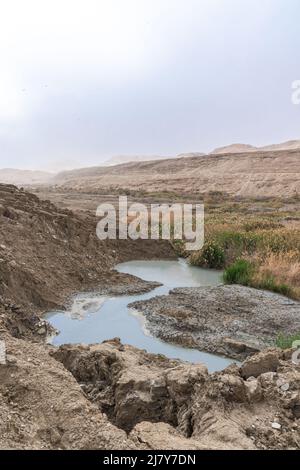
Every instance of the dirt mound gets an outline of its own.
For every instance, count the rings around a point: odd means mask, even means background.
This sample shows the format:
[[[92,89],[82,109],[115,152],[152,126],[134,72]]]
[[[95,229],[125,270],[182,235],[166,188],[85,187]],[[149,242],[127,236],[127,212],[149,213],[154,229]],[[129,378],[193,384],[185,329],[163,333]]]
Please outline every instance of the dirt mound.
[[[53,353],[54,357],[62,362],[78,381],[91,401],[97,403],[101,410],[106,413],[117,426],[129,431],[138,423],[142,421],[149,421],[153,422],[162,421],[185,429],[187,425],[185,418],[185,414],[193,385],[197,380],[200,384],[207,372],[206,366],[200,365],[191,365],[183,364],[179,361],[171,360],[159,355],[153,355],[129,346],[123,346],[117,338],[99,345],[87,346],[63,346]]]
[[[298,423],[300,412],[300,368],[292,364],[289,351],[284,354],[279,350],[273,349],[267,350],[250,358],[240,367],[233,365],[223,371],[209,375],[204,366],[187,364],[144,352],[129,346],[124,346],[117,339],[98,345],[86,346],[64,345],[52,353],[55,358],[63,363],[80,384],[88,399],[106,413],[112,423],[127,431],[131,431],[130,436],[138,442],[144,443],[151,448],[179,448],[251,449],[258,448],[300,448],[300,430]],[[256,376],[248,375],[251,370]]]
[[[300,449],[300,393],[300,369],[291,362],[290,353],[272,349],[254,356],[239,367],[231,366],[223,371],[209,375],[205,366],[186,364],[123,345],[116,339],[94,346],[66,345],[57,348],[31,343],[2,334],[0,339],[5,339],[7,351],[6,364],[0,364],[0,449],[13,449],[131,449],[135,448],[162,449]],[[255,363],[255,376],[248,376]]]
[[[50,357],[45,346],[14,339],[8,335],[2,335],[0,339],[6,339],[7,363],[0,366],[0,449],[130,449],[139,448],[139,444],[134,444],[123,431],[113,426],[97,407],[87,400],[82,392],[81,388],[71,374],[58,362]]]
[[[117,285],[119,290],[142,291],[147,288],[147,283],[128,275],[120,274],[112,269],[117,262],[130,259],[144,259],[150,257],[166,258],[175,256],[168,242],[153,243],[150,239],[145,242],[126,240],[122,241],[114,240],[100,241],[96,235],[97,218],[86,214],[75,214],[68,210],[59,209],[48,201],[41,201],[37,196],[9,185],[0,185],[0,308],[2,315],[0,319],[16,337],[28,332],[41,330],[42,326],[37,314],[52,308],[63,308],[68,297],[74,292],[90,289],[104,290]]]

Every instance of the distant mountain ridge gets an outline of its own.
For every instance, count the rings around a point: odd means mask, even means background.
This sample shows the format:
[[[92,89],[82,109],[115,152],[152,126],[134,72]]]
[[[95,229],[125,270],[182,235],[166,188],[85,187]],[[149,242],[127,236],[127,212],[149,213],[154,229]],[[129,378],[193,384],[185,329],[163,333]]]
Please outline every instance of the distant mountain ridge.
[[[256,147],[248,144],[237,143],[215,149],[209,153],[211,154],[215,154],[240,153],[246,152],[265,151],[288,150],[300,149],[300,140],[292,140],[281,143],[269,145],[260,147]]]
[[[206,155],[206,153],[200,152],[190,152],[186,153],[182,153],[178,154],[176,158],[180,158],[197,157],[201,157]]]
[[[58,174],[53,181],[58,190],[81,192],[102,193],[106,191],[117,190],[121,192],[127,190],[147,192],[170,192],[180,194],[196,194],[200,195],[212,192],[219,192],[244,197],[292,197],[300,194],[300,149],[265,151],[260,150],[240,153],[213,154],[186,158],[185,157],[143,162],[132,162],[111,166],[102,166],[71,171]]]
[[[217,148],[210,152],[210,154],[214,154],[215,155],[220,154],[235,153],[239,153],[256,151],[259,149],[258,148],[251,145],[245,144],[235,143],[237,144],[233,144],[226,146]]]
[[[193,182],[194,187],[193,172],[187,174],[193,168],[198,174],[199,182],[204,178],[202,185],[206,191],[218,190],[218,184],[219,172],[223,163],[222,156],[229,157],[225,160],[231,161],[235,168],[226,167],[226,171],[231,173],[235,170],[239,173],[240,165],[244,166],[243,175],[236,174],[236,178],[243,177],[244,184],[243,188],[238,189],[236,184],[226,184],[223,189],[230,193],[245,193],[247,188],[247,193],[254,193],[254,174],[258,175],[258,181],[262,178],[260,193],[266,191],[273,194],[272,186],[277,187],[279,180],[286,180],[285,191],[290,194],[298,190],[298,180],[300,161],[299,157],[300,152],[295,155],[290,153],[300,150],[300,140],[291,140],[286,142],[260,147],[256,147],[246,144],[233,144],[215,149],[211,153],[193,152],[182,153],[174,157],[168,157],[156,155],[115,156],[97,166],[81,168],[55,173],[41,171],[21,170],[8,168],[0,169],[0,183],[13,184],[20,186],[49,185],[67,186],[82,190],[92,184],[94,190],[108,186],[125,188],[129,187],[142,189],[151,179],[151,188],[156,187],[154,179],[163,187],[169,186],[160,177],[164,174],[172,179],[175,171],[177,182],[170,183],[170,189],[182,191],[185,185]],[[280,164],[275,173],[273,183],[270,175],[273,170],[270,166],[272,161]],[[288,184],[293,180],[292,176],[287,177],[288,172],[291,176],[294,171],[298,177],[290,189]],[[134,176],[134,182],[127,180],[129,173]],[[250,159],[245,158],[253,154],[252,164]],[[254,159],[256,167],[255,172],[253,169]],[[257,167],[258,160],[262,168]],[[149,172],[146,181],[144,175]],[[264,165],[266,161],[270,161],[268,165]],[[228,176],[224,175],[225,181]]]
[[[114,156],[104,161],[102,165],[105,166],[111,166],[125,163],[134,162],[152,161],[173,158],[169,156],[151,155],[121,155],[119,156]]]
[[[41,184],[45,184],[49,183],[56,174],[42,171],[28,170],[24,170],[8,168],[3,168],[5,169],[0,169],[0,182],[5,184],[26,185]]]

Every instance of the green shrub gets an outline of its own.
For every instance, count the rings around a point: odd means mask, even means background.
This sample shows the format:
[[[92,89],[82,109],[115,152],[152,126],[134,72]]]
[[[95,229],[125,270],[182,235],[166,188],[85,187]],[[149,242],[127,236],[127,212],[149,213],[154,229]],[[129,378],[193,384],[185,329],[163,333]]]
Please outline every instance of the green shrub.
[[[267,290],[272,291],[285,296],[291,296],[291,289],[287,284],[281,283],[276,283],[276,282],[273,276],[269,276],[264,279],[258,283],[255,287],[259,287],[258,288]]]
[[[225,250],[234,249],[237,254],[241,255],[244,250],[250,253],[254,252],[257,246],[259,240],[259,236],[253,232],[240,232],[222,231],[216,235],[216,240]]]
[[[292,348],[294,342],[296,341],[300,341],[300,331],[299,333],[292,335],[285,335],[282,333],[280,333],[277,337],[275,342],[276,346],[282,349],[288,349]]]
[[[224,267],[225,261],[225,255],[224,251],[220,245],[212,241],[205,243],[201,251],[192,255],[190,260],[192,265],[200,266],[204,266],[209,268],[220,269]]]
[[[251,279],[253,272],[253,266],[249,261],[242,259],[238,259],[240,260],[235,261],[232,265],[227,268],[223,274],[223,279],[226,284],[233,284],[250,285]]]

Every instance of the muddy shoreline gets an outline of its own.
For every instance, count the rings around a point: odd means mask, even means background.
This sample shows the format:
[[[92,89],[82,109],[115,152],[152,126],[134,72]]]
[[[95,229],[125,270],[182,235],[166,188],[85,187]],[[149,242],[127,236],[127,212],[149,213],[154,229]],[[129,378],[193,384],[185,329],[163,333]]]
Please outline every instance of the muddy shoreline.
[[[221,285],[215,287],[177,288],[170,291],[169,295],[158,296],[148,300],[131,303],[129,307],[146,316],[146,327],[151,334],[165,341],[236,359],[240,361],[257,352],[274,345],[278,332],[288,335],[297,333],[300,329],[300,303],[274,293],[254,289],[242,286],[225,286]]]

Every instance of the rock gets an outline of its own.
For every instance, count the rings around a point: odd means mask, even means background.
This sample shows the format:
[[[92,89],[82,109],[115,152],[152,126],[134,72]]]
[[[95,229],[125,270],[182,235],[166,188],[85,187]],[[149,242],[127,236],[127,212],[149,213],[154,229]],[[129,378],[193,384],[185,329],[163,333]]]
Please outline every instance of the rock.
[[[195,383],[199,384],[204,382],[208,374],[206,366],[199,364],[195,365],[188,365],[180,366],[174,369],[169,371],[166,375],[166,379],[168,391],[170,395],[179,406],[186,402],[186,400],[190,398],[191,394],[192,394]]]
[[[281,391],[285,391],[284,392],[289,390],[290,386],[288,382],[287,383],[286,379],[281,377],[282,378],[279,378],[276,382],[277,387],[280,388]]]
[[[223,343],[224,341],[225,347],[230,351],[228,352],[233,351],[239,354],[243,353],[252,354],[259,351],[259,349],[248,344],[244,342],[240,341],[230,338],[224,338]]]
[[[289,390],[289,383],[286,383],[281,386],[281,390],[285,392]]]
[[[266,350],[254,356],[249,358],[242,364],[241,369],[241,375],[246,379],[251,376],[256,377],[267,372],[276,372],[280,362],[279,363],[278,350]]]
[[[0,367],[0,398],[6,397],[0,404],[1,419],[5,426],[14,445],[27,445],[32,437],[32,426],[35,433],[34,445],[40,448],[92,448],[187,449],[257,449],[296,448],[300,433],[299,426],[295,427],[295,420],[300,412],[300,403],[298,390],[282,396],[278,391],[278,384],[289,383],[291,390],[297,390],[300,372],[288,361],[282,361],[279,373],[267,372],[256,378],[251,374],[245,381],[240,374],[240,368],[233,364],[224,371],[208,374],[205,366],[180,362],[124,345],[117,339],[94,345],[66,345],[56,348],[14,339],[8,342],[9,353],[17,358],[16,364],[9,364],[10,371]],[[10,420],[5,411],[9,406],[9,417],[14,412],[22,414],[22,422],[13,419],[13,426],[6,427]],[[268,384],[267,394],[262,386],[263,382]],[[32,414],[32,403],[38,414]],[[280,416],[280,425],[276,420]],[[284,432],[280,432],[284,425]]]
[[[221,390],[222,395],[228,400],[232,401],[243,402],[247,400],[247,391],[245,383],[241,378],[233,375],[225,374],[221,376],[222,389]]]
[[[203,445],[197,440],[185,438],[172,427],[166,423],[158,422],[160,423],[141,422],[134,427],[129,436],[132,440],[138,444],[145,444],[145,449],[174,450],[178,451],[183,450],[209,450],[208,446]]]
[[[37,329],[37,334],[40,335],[45,335],[47,332],[47,330],[44,324],[42,327],[41,325],[41,327]]]
[[[251,375],[248,379],[247,377],[247,382],[256,381],[256,378],[252,376]]]
[[[300,417],[300,402],[298,403],[293,404],[292,409],[293,414],[295,417],[295,418],[299,419]]]
[[[17,359],[14,355],[8,354],[7,353],[6,359],[7,363],[12,365],[17,363]]]
[[[281,429],[281,425],[278,423],[277,422],[273,422],[272,424],[272,428],[276,430],[280,430]]]
[[[250,381],[246,381],[245,384],[247,391],[247,392],[249,399],[250,402],[257,402],[261,400],[262,398],[262,388],[258,380],[254,378]]]
[[[273,385],[277,374],[274,372],[268,372],[264,373],[259,376],[259,380],[263,388],[268,388],[268,387]]]

